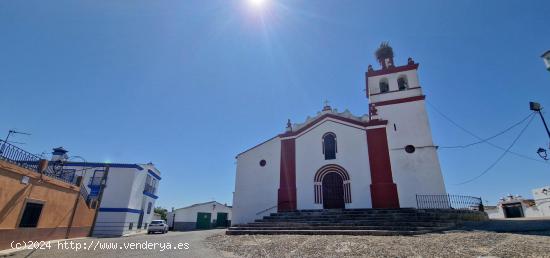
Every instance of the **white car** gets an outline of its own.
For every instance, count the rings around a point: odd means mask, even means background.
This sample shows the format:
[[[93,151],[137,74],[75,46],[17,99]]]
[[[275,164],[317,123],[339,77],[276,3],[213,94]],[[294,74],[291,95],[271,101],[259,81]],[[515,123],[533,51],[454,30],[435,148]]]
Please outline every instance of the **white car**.
[[[148,234],[155,232],[167,233],[168,231],[168,226],[165,222],[164,220],[152,220],[148,228]]]

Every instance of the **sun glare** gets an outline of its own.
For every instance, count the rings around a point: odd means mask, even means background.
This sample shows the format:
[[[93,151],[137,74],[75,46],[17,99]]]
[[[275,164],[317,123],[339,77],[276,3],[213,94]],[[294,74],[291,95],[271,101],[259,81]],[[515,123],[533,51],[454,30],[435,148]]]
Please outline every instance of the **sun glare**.
[[[250,4],[251,5],[258,8],[264,5],[267,0],[247,0]]]

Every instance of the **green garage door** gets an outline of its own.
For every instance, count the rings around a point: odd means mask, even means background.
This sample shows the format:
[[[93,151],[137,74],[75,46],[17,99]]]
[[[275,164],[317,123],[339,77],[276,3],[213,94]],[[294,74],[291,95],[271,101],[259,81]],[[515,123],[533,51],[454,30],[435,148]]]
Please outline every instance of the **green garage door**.
[[[199,212],[197,213],[196,228],[199,229],[209,229],[211,225],[211,213],[205,213]]]
[[[216,227],[228,227],[228,213],[224,213],[218,212],[217,215],[216,223]]]

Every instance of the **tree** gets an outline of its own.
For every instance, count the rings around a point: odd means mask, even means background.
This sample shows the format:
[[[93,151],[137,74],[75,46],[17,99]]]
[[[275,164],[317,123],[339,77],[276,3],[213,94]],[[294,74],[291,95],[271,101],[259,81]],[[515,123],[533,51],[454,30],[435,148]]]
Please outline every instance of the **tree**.
[[[154,212],[161,215],[161,219],[165,220],[166,222],[167,218],[167,209],[163,208],[159,206],[154,208]]]

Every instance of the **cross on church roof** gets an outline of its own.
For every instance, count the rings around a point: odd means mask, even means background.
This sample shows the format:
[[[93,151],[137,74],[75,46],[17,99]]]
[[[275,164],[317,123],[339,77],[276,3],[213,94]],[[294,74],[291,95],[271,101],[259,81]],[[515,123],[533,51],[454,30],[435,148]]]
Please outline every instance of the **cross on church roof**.
[[[325,99],[324,104],[324,106],[322,110],[325,111],[332,110],[332,109],[329,104],[329,101]]]

